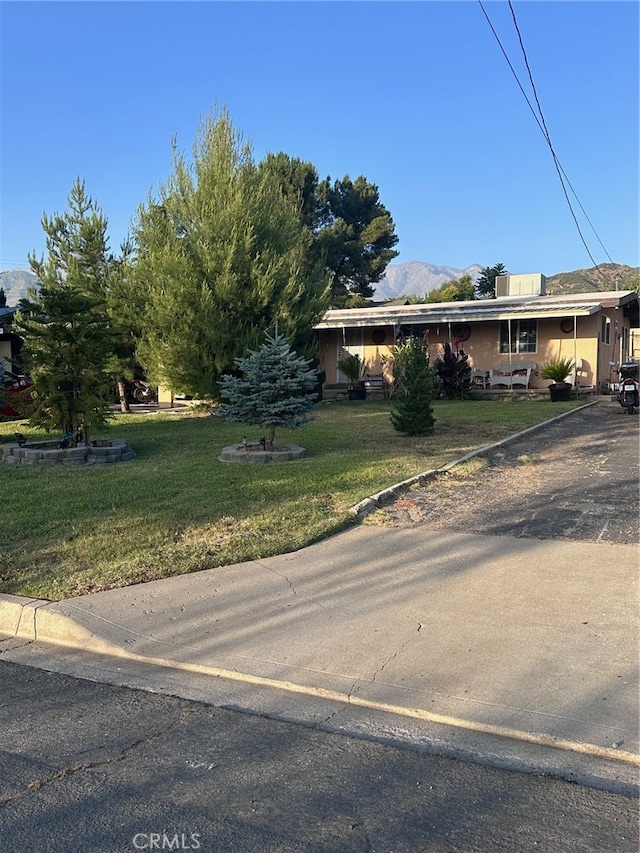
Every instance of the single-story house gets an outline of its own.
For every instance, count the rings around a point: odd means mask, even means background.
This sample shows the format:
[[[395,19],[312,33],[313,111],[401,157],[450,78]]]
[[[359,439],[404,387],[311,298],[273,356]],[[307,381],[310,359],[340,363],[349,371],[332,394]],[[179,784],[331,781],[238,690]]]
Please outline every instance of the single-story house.
[[[338,367],[338,361],[346,353],[358,354],[365,363],[368,376],[389,378],[388,358],[392,353],[396,342],[412,335],[426,335],[432,362],[442,352],[447,341],[453,349],[464,349],[474,370],[474,379],[483,387],[518,387],[515,375],[501,384],[494,373],[499,366],[504,373],[512,365],[520,370],[519,388],[546,389],[550,381],[540,378],[540,369],[545,362],[561,357],[573,359],[577,369],[569,380],[596,393],[609,393],[615,385],[620,364],[640,355],[634,348],[640,341],[631,332],[639,327],[639,296],[634,290],[546,295],[546,277],[537,273],[497,278],[497,298],[448,303],[384,305],[353,309],[329,309],[317,325],[319,369],[326,372],[326,385],[339,385],[347,382]]]

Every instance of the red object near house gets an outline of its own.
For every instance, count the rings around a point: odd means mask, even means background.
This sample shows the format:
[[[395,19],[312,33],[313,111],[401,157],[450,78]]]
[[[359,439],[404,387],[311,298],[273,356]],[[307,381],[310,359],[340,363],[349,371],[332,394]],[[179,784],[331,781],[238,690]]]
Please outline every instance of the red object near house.
[[[33,383],[28,377],[15,375],[8,372],[5,374],[4,397],[0,402],[0,417],[21,417],[20,412],[15,408],[15,404],[17,404],[28,397]]]

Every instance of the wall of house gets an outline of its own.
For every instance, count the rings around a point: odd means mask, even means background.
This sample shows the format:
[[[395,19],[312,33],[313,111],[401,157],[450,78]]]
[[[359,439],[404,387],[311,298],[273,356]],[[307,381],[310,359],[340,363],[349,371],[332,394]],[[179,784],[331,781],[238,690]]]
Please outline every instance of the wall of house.
[[[343,380],[339,373],[337,365],[339,359],[345,350],[360,355],[367,367],[367,373],[371,375],[380,375],[386,372],[385,368],[384,359],[392,354],[394,342],[394,330],[393,326],[345,330],[337,329],[321,330],[319,334],[319,344],[318,353],[319,365],[318,370],[326,372],[326,384],[334,384]]]
[[[605,308],[591,316],[575,318],[575,335],[572,327],[557,318],[539,319],[537,325],[537,347],[534,353],[512,354],[512,361],[523,360],[536,362],[538,368],[531,377],[531,388],[546,389],[550,381],[540,378],[539,371],[545,362],[560,357],[583,360],[578,376],[579,385],[593,387],[605,393],[611,385],[617,383],[617,367],[620,363],[623,328],[629,329],[629,320],[618,310]],[[343,347],[352,352],[358,352],[367,364],[369,374],[389,373],[389,367],[384,367],[384,357],[392,354],[395,338],[395,327],[383,327],[343,330],[339,329],[321,330],[319,334],[319,348],[320,370],[326,370],[326,383],[331,384],[342,381],[336,365]],[[465,324],[470,336],[459,344],[468,355],[471,367],[482,370],[489,370],[510,359],[508,354],[499,352],[500,321]],[[447,323],[427,325],[430,358],[432,362],[443,353],[445,342],[454,345],[452,330]],[[609,321],[609,342],[603,341],[602,328],[603,316]],[[633,346],[630,337],[629,350]]]
[[[498,347],[499,325],[496,321],[479,324],[467,324],[470,334],[466,340],[460,341],[459,345],[469,357],[469,362],[472,368],[483,370],[489,370],[505,358],[497,356]],[[428,326],[429,353],[432,364],[443,353],[446,342],[455,348],[455,341],[450,332],[448,324],[433,324]]]

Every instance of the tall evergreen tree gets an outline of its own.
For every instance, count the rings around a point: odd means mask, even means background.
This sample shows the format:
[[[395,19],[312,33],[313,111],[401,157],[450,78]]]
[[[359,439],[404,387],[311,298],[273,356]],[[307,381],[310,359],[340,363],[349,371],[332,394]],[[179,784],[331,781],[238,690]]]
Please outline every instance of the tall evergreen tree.
[[[50,430],[59,429],[68,434],[82,432],[87,442],[94,428],[105,424],[108,418],[108,392],[110,381],[105,369],[113,352],[114,342],[106,307],[105,293],[109,267],[109,256],[106,235],[107,221],[100,210],[86,193],[84,183],[77,179],[71,188],[67,212],[50,217],[45,214],[42,223],[46,236],[47,258],[38,260],[33,254],[29,256],[30,267],[40,281],[40,289],[21,301],[15,323],[16,331],[25,339],[20,360],[34,383],[29,404],[30,424]]]
[[[395,429],[410,436],[427,435],[432,432],[435,419],[432,406],[434,386],[434,373],[429,363],[428,344],[426,338],[413,337],[408,339],[405,343],[397,346],[394,353],[392,366],[394,381],[399,388],[395,405],[390,414],[392,424]]]
[[[326,201],[320,198],[318,172],[313,164],[288,155],[283,152],[276,153],[269,153],[259,164],[258,168],[262,171],[269,171],[276,177],[283,193],[287,197],[298,207],[302,221],[312,234],[316,234],[327,216]]]
[[[310,356],[315,349],[312,328],[328,306],[328,279],[320,263],[310,268],[306,261],[304,231],[300,216],[300,202],[285,197],[273,172],[256,168],[250,147],[233,128],[229,115],[224,110],[218,117],[205,120],[194,145],[191,163],[174,148],[173,171],[167,183],[160,188],[159,196],[140,208],[134,234],[137,245],[135,278],[145,298],[144,314],[153,320],[145,325],[139,348],[140,359],[155,381],[200,398],[217,398],[219,376],[233,368],[235,358],[258,346],[265,330],[277,323],[297,351]]]
[[[495,280],[497,276],[509,274],[503,263],[497,263],[492,266],[488,266],[481,269],[476,284],[476,293],[479,298],[495,298],[496,294],[495,289]]]
[[[113,353],[108,364],[108,371],[113,377],[118,389],[121,411],[130,411],[126,390],[126,382],[134,377],[137,361],[137,348],[145,319],[143,298],[133,274],[134,251],[132,243],[128,239],[121,247],[120,257],[110,257],[108,284],[106,295],[106,307],[114,340]]]
[[[389,212],[380,201],[378,187],[368,182],[363,175],[352,182],[348,175],[332,184],[329,177],[320,185],[320,197],[325,203],[326,219],[317,237],[320,250],[332,275],[332,302],[340,307],[350,294],[368,298],[373,295],[373,285],[381,279],[388,264],[398,253],[394,248],[398,241],[393,220]]]
[[[394,248],[398,241],[393,220],[388,210],[380,201],[378,187],[369,183],[363,175],[353,181],[347,176],[332,183],[329,177],[320,183],[317,171],[313,165],[281,153],[268,155],[258,167],[275,175],[285,196],[299,200],[301,219],[308,233],[306,248],[307,263],[311,265],[322,260],[331,278],[331,301],[333,305],[343,307],[352,304],[353,300],[370,298],[373,293],[373,285],[381,279],[388,264],[398,253]]]
[[[235,364],[242,377],[226,374],[221,379],[221,396],[223,404],[218,411],[220,415],[228,420],[249,425],[258,425],[268,429],[266,444],[272,448],[276,426],[294,430],[308,420],[308,414],[315,401],[315,394],[311,394],[317,382],[317,371],[311,367],[309,361],[297,355],[291,348],[286,338],[276,332],[273,336],[266,333],[263,345],[245,357],[236,359]]]

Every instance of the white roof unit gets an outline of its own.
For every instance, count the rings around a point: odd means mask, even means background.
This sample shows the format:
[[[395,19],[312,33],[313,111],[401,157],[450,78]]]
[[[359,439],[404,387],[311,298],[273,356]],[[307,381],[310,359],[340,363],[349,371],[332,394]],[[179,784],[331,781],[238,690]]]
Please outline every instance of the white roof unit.
[[[530,295],[541,296],[546,294],[546,277],[540,273],[533,273],[531,274],[505,275],[497,276],[495,280],[496,294],[497,298],[512,296],[521,296]]]

